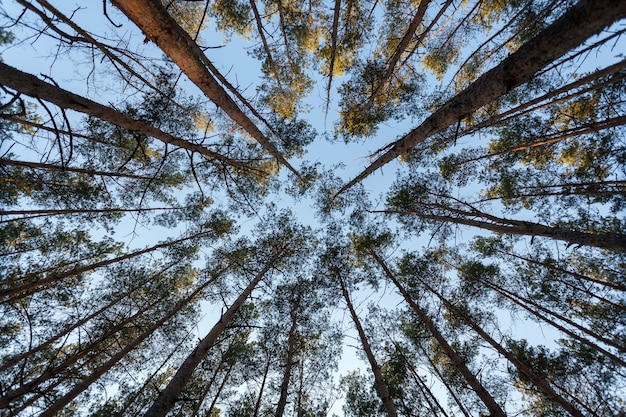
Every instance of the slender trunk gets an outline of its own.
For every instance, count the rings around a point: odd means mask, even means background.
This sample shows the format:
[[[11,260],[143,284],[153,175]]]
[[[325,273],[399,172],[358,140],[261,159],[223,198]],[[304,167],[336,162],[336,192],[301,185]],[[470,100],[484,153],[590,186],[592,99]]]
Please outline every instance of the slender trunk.
[[[112,336],[125,328],[128,324],[133,322],[162,301],[167,296],[163,296],[132,315],[115,324],[113,328],[107,330],[95,340],[84,347],[79,346],[79,350],[66,359],[60,364],[48,369],[37,377],[25,383],[23,383],[16,389],[6,392],[0,399],[0,409],[9,406],[14,400],[34,391],[39,386],[43,383],[62,374],[81,359],[91,353],[97,352],[99,350],[106,351],[105,343],[111,340]]]
[[[463,415],[465,417],[471,417],[469,412],[465,408],[464,404],[447,381],[439,370],[433,362],[427,351],[420,345],[416,344],[430,365],[432,371],[437,377],[442,384],[443,384],[450,395]]]
[[[387,64],[387,68],[381,80],[377,80],[377,85],[373,93],[368,97],[367,101],[363,107],[363,111],[366,112],[373,106],[376,98],[380,93],[384,89],[385,85],[389,84],[392,76],[396,70],[396,66],[402,56],[413,39],[418,28],[423,21],[426,11],[431,0],[421,0],[417,10],[405,32],[401,40],[395,49],[392,55],[388,60]]]
[[[152,137],[164,143],[173,145],[203,155],[207,158],[217,160],[227,165],[245,170],[250,169],[245,162],[233,160],[212,151],[204,147],[174,136],[159,129],[132,118],[121,112],[70,92],[54,85],[43,81],[32,75],[20,71],[3,63],[0,63],[0,83],[21,93],[53,103],[64,109],[71,109],[100,119],[111,123],[117,126]]]
[[[604,281],[591,277],[550,264],[550,263],[538,261],[533,259],[521,256],[514,253],[496,249],[498,253],[518,259],[532,264],[541,266],[576,278],[613,289],[626,292],[626,286],[614,283]]]
[[[477,378],[469,369],[462,358],[457,354],[427,314],[411,297],[385,263],[374,251],[369,251],[370,254],[376,261],[380,265],[388,279],[395,285],[405,300],[416,314],[424,325],[437,341],[445,354],[463,377],[489,410],[493,417],[506,417],[506,414],[487,390]]]
[[[181,365],[176,373],[165,388],[145,414],[144,417],[163,417],[170,411],[183,389],[187,382],[198,365],[206,356],[210,348],[214,345],[218,338],[230,323],[255,287],[256,287],[267,272],[271,269],[273,265],[282,255],[277,255],[273,257],[255,277],[229,308],[211,330],[199,343],[196,347]]]
[[[0,158],[0,165],[16,166],[51,171],[72,172],[86,174],[92,176],[119,177],[140,180],[153,180],[153,177],[130,174],[131,173],[115,172],[107,172],[75,167],[61,166],[53,164],[41,163],[25,161],[9,160],[11,159]]]
[[[339,20],[341,9],[341,0],[335,0],[334,7],[333,16],[333,20],[331,32],[330,53],[329,62],[329,66],[328,81],[326,91],[326,112],[327,114],[330,102],[331,89],[336,57],[338,34]]]
[[[296,417],[303,417],[302,401],[304,392],[304,385],[303,387],[304,379],[304,366],[303,361],[300,361],[300,365],[298,369],[299,370],[298,387],[297,397],[296,412]]]
[[[626,76],[619,72],[626,67],[626,59],[588,75],[580,78],[575,81],[522,104],[518,106],[492,117],[484,121],[472,126],[461,134],[459,136],[470,134],[475,132],[482,128],[495,125],[497,123],[506,121],[524,114],[544,108],[563,101],[600,88],[604,85],[620,81]],[[594,84],[588,87],[546,103],[541,104],[573,89],[595,81],[611,74],[611,78],[601,85]]]
[[[176,210],[180,208],[157,207],[155,208],[138,208],[134,209],[120,208],[92,209],[52,209],[30,210],[8,210],[10,211],[0,210],[0,215],[34,215],[27,218],[73,214],[88,214],[92,213],[96,214],[113,213],[131,213],[170,210]],[[20,219],[11,219],[15,221]]]
[[[131,414],[128,413],[128,409],[133,402],[143,393],[152,382],[157,375],[159,375],[162,370],[176,353],[177,353],[183,344],[187,340],[191,333],[189,330],[187,333],[171,351],[165,359],[161,362],[160,366],[153,371],[150,375],[144,382],[141,387],[137,390],[125,400],[124,405],[121,410],[115,417],[133,417],[139,414],[140,410],[136,410]]]
[[[416,383],[419,390],[428,403],[428,406],[433,414],[433,416],[437,416],[437,408],[445,417],[449,417],[446,411],[432,392],[426,385],[413,365],[412,361],[405,355],[404,350],[399,343],[392,339],[391,337],[385,329],[386,334],[393,344],[397,353],[402,357],[407,367]],[[435,406],[432,406],[434,402]]]
[[[464,90],[458,94],[433,113],[419,126],[399,140],[381,150],[388,149],[353,179],[348,182],[338,191],[337,195],[358,183],[378,169],[428,138],[470,115],[481,107],[500,97],[518,86],[532,79],[536,72],[612,24],[626,16],[626,2],[616,2],[612,0],[581,0],[561,17],[510,55],[495,67],[485,73]]]
[[[265,35],[265,30],[263,26],[260,14],[256,4],[256,0],[249,0],[254,15],[258,33],[261,39],[265,52],[267,56],[267,61],[269,65],[271,71],[274,75],[280,91],[283,92],[283,88],[281,82],[280,71],[278,71]]]
[[[297,306],[293,306],[290,313],[291,319],[291,325],[288,334],[287,349],[287,353],[282,382],[280,388],[280,395],[276,410],[275,417],[282,417],[284,413],[287,402],[289,386],[293,364],[293,360],[295,352],[295,345],[297,333],[297,316],[296,312]]]
[[[285,18],[284,11],[282,3],[283,0],[277,0],[276,3],[279,15],[279,23],[281,30],[284,45],[285,49],[285,56],[287,60],[289,66],[292,71],[296,72],[291,57],[290,42],[288,38],[287,33],[285,22]]]
[[[429,285],[419,277],[417,277],[420,283],[429,291],[438,297],[444,304],[449,309],[454,312],[455,316],[460,317],[478,334],[500,354],[508,360],[520,373],[524,375],[544,394],[547,399],[558,404],[565,410],[573,416],[578,417],[584,417],[584,414],[572,404],[554,390],[545,380],[540,377],[528,366],[522,362],[492,338],[489,334],[464,312],[459,309],[440,293]]]
[[[539,319],[547,323],[563,333],[596,351],[602,354],[617,365],[626,368],[626,362],[610,352],[585,338],[564,327],[540,312],[529,307],[525,302],[528,302],[528,300],[487,281],[481,280],[486,286],[498,294],[512,303],[521,307]],[[623,352],[624,348],[620,346],[619,350]]]
[[[253,417],[258,417],[259,413],[264,390],[271,363],[271,356],[268,351],[267,356],[267,360],[261,384],[255,405],[254,413]]]
[[[112,0],[113,4],[117,7],[151,39],[187,76],[212,101],[225,112],[228,116],[245,130],[273,156],[288,169],[297,175],[299,174],[253,122],[245,115],[234,101],[211,74],[204,63],[206,59],[202,50],[190,36],[175,21],[169,14],[160,0]]]
[[[204,383],[204,387],[200,396],[196,404],[193,409],[191,414],[193,417],[198,416],[201,407],[209,392],[213,385],[224,362],[224,358],[222,357],[221,361],[212,373],[211,377],[208,382]],[[210,411],[213,407],[215,403],[212,403],[210,408],[206,414],[210,416]],[[218,394],[216,397],[220,395]]]
[[[448,7],[453,4],[453,0],[446,0],[445,4],[443,4],[435,16],[429,24],[420,34],[415,41],[415,44],[411,50],[406,56],[403,61],[401,65],[405,65],[418,49],[419,47],[423,47],[423,41],[424,37],[432,33],[433,28],[444,14]]]
[[[465,165],[471,163],[509,153],[522,151],[533,148],[552,144],[574,137],[586,134],[595,133],[602,130],[620,126],[626,124],[626,116],[615,117],[590,123],[586,123],[557,133],[541,136],[540,140],[501,150],[497,152],[482,155],[456,163],[455,166]]]
[[[75,330],[85,324],[92,319],[98,316],[141,287],[151,279],[164,272],[176,264],[172,262],[170,265],[163,269],[157,274],[152,274],[149,278],[138,283],[133,286],[128,290],[116,297],[108,303],[94,312],[77,321],[65,329],[46,341],[27,351],[17,355],[8,358],[2,366],[0,366],[0,373],[16,365],[23,360],[44,349],[50,346],[54,343],[62,338],[67,336]]]
[[[211,403],[209,408],[208,409],[206,414],[207,416],[211,416],[213,410],[227,382],[233,367],[232,363],[227,369],[225,374]]]
[[[43,413],[38,417],[53,417],[75,398],[88,388],[93,383],[114,366],[130,352],[138,346],[150,336],[166,322],[182,310],[186,306],[203,290],[210,284],[216,280],[217,275],[200,286],[185,298],[181,300],[164,316],[147,329],[139,336],[103,364],[98,367],[92,374],[85,378],[78,384],[62,397],[57,400]]]
[[[362,346],[374,375],[376,388],[380,398],[385,408],[388,417],[397,417],[397,411],[389,392],[387,385],[384,380],[382,373],[372,351],[366,335],[362,327],[357,314],[351,302],[351,301],[345,284],[337,269],[336,276],[340,284],[343,296],[345,300],[353,322],[357,330]]]
[[[200,237],[207,234],[207,232],[200,232],[188,237],[183,238],[159,244],[137,251],[125,254],[121,256],[105,260],[88,265],[82,266],[76,266],[70,270],[60,273],[51,275],[33,282],[27,283],[6,288],[0,289],[0,298],[7,297],[33,290],[66,278],[92,271],[96,269],[130,259],[160,249],[170,247],[176,244]],[[42,271],[26,275],[13,281],[18,282],[34,278],[43,273]]]

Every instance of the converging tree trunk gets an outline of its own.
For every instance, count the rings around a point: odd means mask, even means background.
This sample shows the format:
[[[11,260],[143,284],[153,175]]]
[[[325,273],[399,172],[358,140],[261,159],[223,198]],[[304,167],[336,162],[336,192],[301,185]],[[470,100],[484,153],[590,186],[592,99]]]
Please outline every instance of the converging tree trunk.
[[[506,413],[500,406],[489,392],[470,370],[463,359],[458,355],[439,330],[435,324],[421,307],[415,302],[379,255],[373,251],[369,251],[370,254],[376,261],[380,265],[388,279],[394,284],[405,300],[416,314],[424,325],[434,337],[446,355],[457,369],[494,417],[506,417]]]
[[[92,116],[111,123],[117,126],[152,137],[164,143],[173,145],[203,155],[211,160],[217,160],[227,165],[243,169],[248,169],[246,162],[233,160],[199,145],[174,136],[157,128],[134,119],[121,112],[70,92],[59,87],[41,80],[34,76],[23,72],[0,62],[0,83],[21,93],[53,103],[64,109],[69,109]]]
[[[351,316],[353,322],[358,332],[362,347],[365,353],[374,376],[376,389],[387,413],[388,417],[397,417],[397,412],[396,407],[390,394],[387,385],[384,380],[382,373],[371,348],[364,330],[361,325],[360,321],[350,299],[346,285],[338,270],[334,273],[339,282],[343,296]]]
[[[283,165],[296,174],[298,173],[271,142],[249,118],[245,115],[234,101],[213,77],[205,65],[208,60],[198,45],[176,22],[169,14],[160,0],[112,0],[113,4],[119,8],[125,15],[139,27],[150,40],[154,41],[187,76],[196,85],[219,107],[233,120],[243,128]]]
[[[336,194],[340,194],[360,182],[375,171],[429,137],[460,121],[485,105],[531,79],[537,71],[620,19],[626,17],[626,2],[616,2],[612,0],[581,0],[556,21],[542,31],[495,67],[482,75],[464,90],[448,101],[428,117],[416,128],[402,138],[392,144],[382,149],[386,151],[354,178],[344,185]]]
[[[165,416],[175,403],[187,382],[198,365],[206,356],[209,350],[230,323],[253,290],[259,283],[265,275],[283,255],[282,253],[271,258],[238,297],[206,336],[200,341],[196,347],[180,366],[177,371],[168,384],[145,414],[144,417],[161,417]]]

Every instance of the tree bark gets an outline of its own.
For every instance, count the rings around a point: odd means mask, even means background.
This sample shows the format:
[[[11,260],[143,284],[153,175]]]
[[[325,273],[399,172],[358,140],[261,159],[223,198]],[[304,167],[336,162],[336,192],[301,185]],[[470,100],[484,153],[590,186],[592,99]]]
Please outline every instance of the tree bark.
[[[121,112],[88,99],[43,81],[38,78],[0,62],[0,84],[4,85],[21,93],[50,102],[64,109],[69,109],[95,117],[131,131],[152,137],[164,143],[170,144],[203,155],[207,158],[217,160],[227,165],[243,169],[251,169],[245,162],[233,160],[204,147],[174,136],[159,129],[136,120]]]
[[[415,215],[423,219],[434,220],[480,228],[503,234],[547,237],[552,239],[565,241],[571,244],[596,247],[621,252],[626,251],[626,236],[614,233],[595,233],[583,232],[554,227],[528,221],[506,219],[493,216],[478,211],[468,212],[454,208],[437,205],[438,208],[450,211],[456,215],[429,214],[422,211],[377,211],[390,214]],[[485,220],[478,220],[474,218],[482,218]]]
[[[159,47],[187,76],[210,99],[247,132],[284,166],[297,175],[299,174],[253,122],[245,115],[234,101],[213,77],[204,64],[206,58],[198,45],[175,21],[169,14],[160,0],[112,0],[113,4],[141,29],[143,33]]]
[[[291,325],[288,333],[287,350],[286,360],[284,369],[283,378],[280,388],[280,395],[276,410],[275,417],[282,417],[287,403],[288,391],[295,352],[295,348],[297,325],[298,325],[296,312],[297,306],[293,306],[290,313],[291,319]]]
[[[119,177],[140,180],[154,180],[154,178],[149,176],[144,176],[121,172],[107,172],[88,169],[83,168],[62,166],[53,164],[41,163],[25,161],[9,160],[11,159],[0,158],[0,165],[15,166],[52,171],[71,172],[85,174],[93,176]]]
[[[269,373],[271,362],[271,356],[269,352],[267,352],[267,358],[266,365],[264,369],[263,377],[255,405],[253,417],[258,417],[259,415],[264,390],[267,379]]]
[[[336,194],[337,196],[361,181],[375,171],[429,137],[460,121],[482,107],[531,79],[537,71],[579,45],[587,39],[599,33],[607,27],[626,16],[626,2],[610,0],[581,0],[557,20],[495,67],[482,75],[464,90],[451,99],[427,118],[424,122],[405,136],[384,149],[388,149],[358,175],[343,186]]]

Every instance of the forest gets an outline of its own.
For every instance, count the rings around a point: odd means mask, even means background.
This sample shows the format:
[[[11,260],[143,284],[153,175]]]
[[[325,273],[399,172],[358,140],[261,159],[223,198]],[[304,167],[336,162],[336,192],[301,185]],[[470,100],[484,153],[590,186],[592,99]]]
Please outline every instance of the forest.
[[[626,417],[626,0],[93,0],[0,0],[0,416],[182,417]]]

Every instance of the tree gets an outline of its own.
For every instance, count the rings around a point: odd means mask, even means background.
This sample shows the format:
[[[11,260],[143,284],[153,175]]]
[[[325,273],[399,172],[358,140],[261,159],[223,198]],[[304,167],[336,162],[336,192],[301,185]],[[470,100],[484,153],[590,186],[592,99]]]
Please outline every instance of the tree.
[[[274,416],[283,417],[362,416],[616,416],[624,414],[626,390],[626,190],[626,117],[625,2],[604,0],[444,0],[115,0],[83,4],[46,0],[6,0],[0,13],[0,414],[4,416]]]

